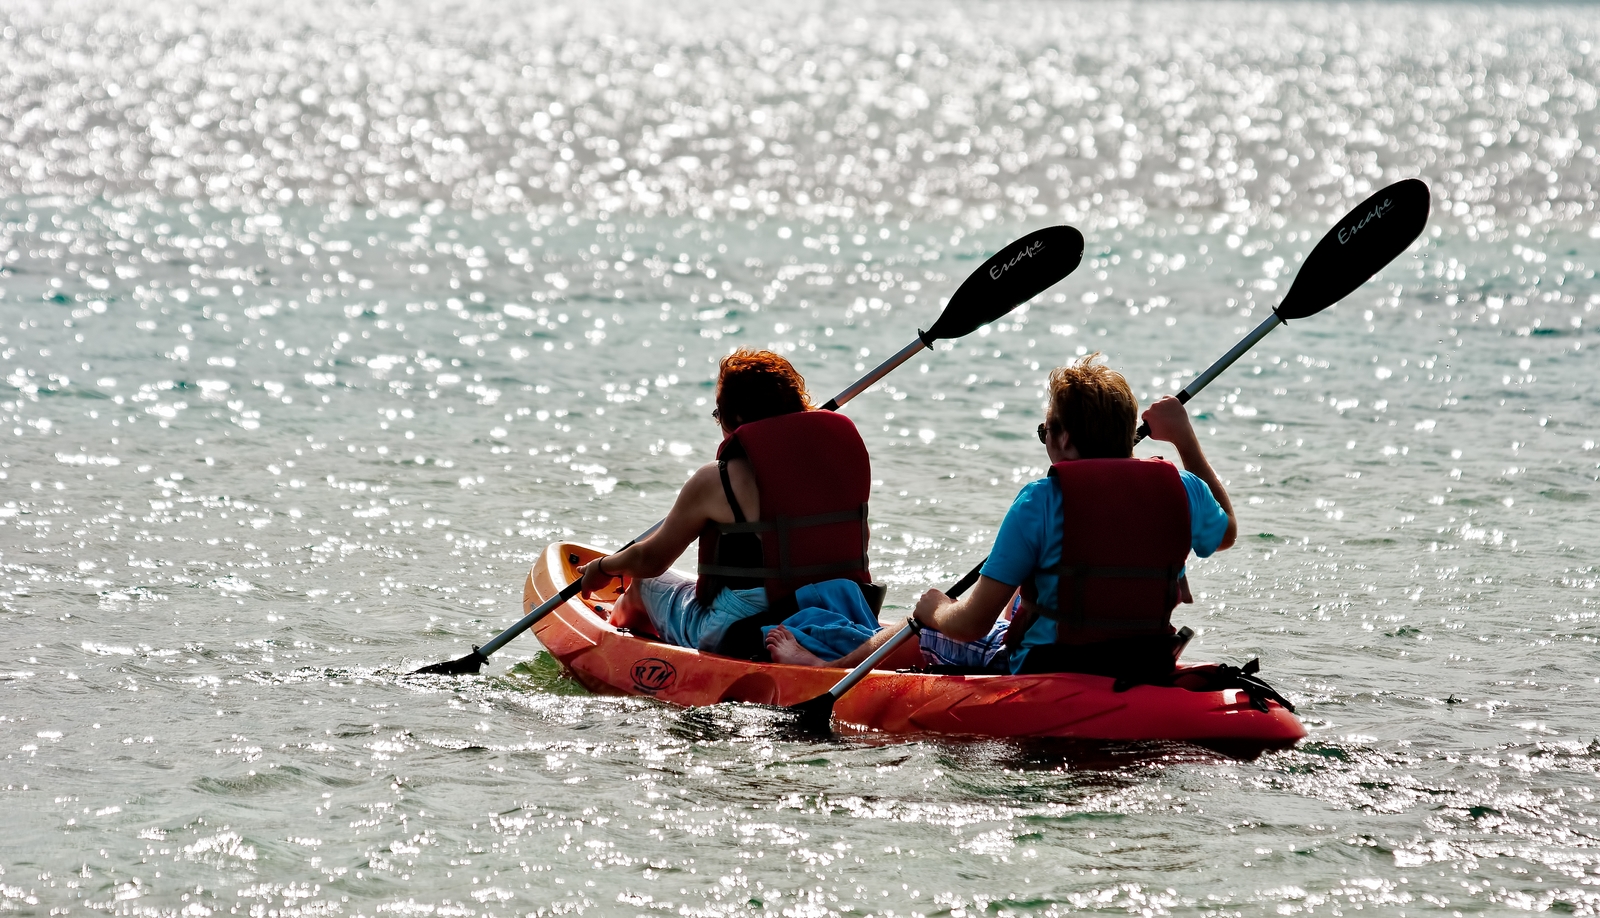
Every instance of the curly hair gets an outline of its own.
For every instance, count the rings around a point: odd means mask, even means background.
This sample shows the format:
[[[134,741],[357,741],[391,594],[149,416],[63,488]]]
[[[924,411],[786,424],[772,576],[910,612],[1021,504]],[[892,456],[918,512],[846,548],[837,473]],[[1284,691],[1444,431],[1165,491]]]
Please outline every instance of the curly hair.
[[[1101,355],[1096,352],[1071,365],[1055,368],[1049,376],[1049,417],[1052,422],[1065,428],[1070,433],[1070,441],[1082,458],[1127,458],[1132,456],[1139,407],[1138,402],[1124,376],[1103,364],[1093,363]]]
[[[720,417],[730,422],[735,418],[740,423],[749,423],[780,415],[808,410],[812,407],[803,378],[788,360],[771,351],[740,348],[721,360],[715,397]]]

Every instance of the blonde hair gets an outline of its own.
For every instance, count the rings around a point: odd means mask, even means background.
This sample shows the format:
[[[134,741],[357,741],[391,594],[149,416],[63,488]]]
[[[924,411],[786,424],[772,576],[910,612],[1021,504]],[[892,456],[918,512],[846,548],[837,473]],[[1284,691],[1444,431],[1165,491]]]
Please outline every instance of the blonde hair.
[[[1132,456],[1139,405],[1125,377],[1107,366],[1093,362],[1102,355],[1097,351],[1070,365],[1055,368],[1049,376],[1050,420],[1070,433],[1070,441],[1082,458],[1127,458]]]

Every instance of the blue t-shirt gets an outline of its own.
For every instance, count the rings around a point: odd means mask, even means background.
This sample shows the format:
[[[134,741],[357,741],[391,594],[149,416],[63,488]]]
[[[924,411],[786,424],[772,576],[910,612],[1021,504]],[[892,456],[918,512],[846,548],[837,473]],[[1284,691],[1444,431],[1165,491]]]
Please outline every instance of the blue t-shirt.
[[[1061,491],[1053,479],[1045,478],[1028,483],[1020,491],[1003,520],[989,556],[980,572],[989,578],[1010,585],[1021,585],[1040,570],[1036,579],[1038,603],[1047,607],[1056,607],[1057,575],[1043,572],[1060,562],[1063,520]],[[1187,471],[1178,470],[1188,498],[1192,549],[1198,557],[1208,557],[1216,551],[1227,529],[1228,518],[1205,482]],[[1027,651],[1032,647],[1056,642],[1056,621],[1041,617],[1031,626],[1010,661],[1012,672],[1019,672]]]

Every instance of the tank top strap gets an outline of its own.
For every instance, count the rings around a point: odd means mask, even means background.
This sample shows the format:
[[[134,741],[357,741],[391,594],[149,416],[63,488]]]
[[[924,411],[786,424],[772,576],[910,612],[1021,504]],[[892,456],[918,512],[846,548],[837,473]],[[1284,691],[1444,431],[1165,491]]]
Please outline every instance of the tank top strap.
[[[743,523],[747,522],[731,484],[728,468],[728,459],[718,460],[719,473],[724,493],[733,514],[735,523]]]

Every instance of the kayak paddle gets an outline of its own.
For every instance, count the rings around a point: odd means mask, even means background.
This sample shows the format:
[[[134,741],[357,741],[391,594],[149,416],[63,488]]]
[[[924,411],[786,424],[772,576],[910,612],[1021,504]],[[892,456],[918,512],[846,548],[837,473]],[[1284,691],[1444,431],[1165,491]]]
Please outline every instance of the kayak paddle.
[[[1418,179],[1406,179],[1380,189],[1343,217],[1317,244],[1300,268],[1288,293],[1270,315],[1228,352],[1175,396],[1184,404],[1280,324],[1315,315],[1347,296],[1408,248],[1424,229],[1430,211],[1431,195],[1425,183]],[[1135,438],[1135,444],[1149,435],[1149,424],[1141,423]]]
[[[1002,317],[1070,274],[1080,264],[1085,243],[1082,234],[1073,227],[1062,225],[1037,230],[1010,243],[986,261],[963,282],[929,331],[919,331],[916,339],[821,407],[825,410],[836,410],[922,350],[932,349],[937,340],[959,338]],[[581,591],[581,576],[498,635],[461,658],[422,667],[412,674],[465,675],[478,673],[495,651],[528,629],[556,607],[570,600]],[[660,525],[660,521],[622,548],[626,548],[650,535]]]
[[[893,636],[836,683],[825,693],[801,703],[784,708],[783,712],[797,716],[796,728],[820,733],[829,731],[834,705],[838,698],[863,679],[880,662],[924,627],[913,617],[908,617],[905,625]],[[959,580],[946,594],[953,599],[959,597],[977,581],[982,563]]]
[[[1184,404],[1241,357],[1278,325],[1293,319],[1307,318],[1333,305],[1359,287],[1410,246],[1424,229],[1432,200],[1426,184],[1418,179],[1406,179],[1379,190],[1343,217],[1319,242],[1304,262],[1286,296],[1271,315],[1176,396]],[[860,681],[877,663],[924,626],[911,618],[899,632],[823,695],[784,709],[799,716],[804,727],[826,731],[836,699]],[[977,580],[984,562],[980,561],[947,595],[955,598]],[[1142,422],[1135,435],[1135,445],[1149,435],[1149,425]]]
[[[980,327],[1004,316],[1071,273],[1081,261],[1084,244],[1083,235],[1073,227],[1061,225],[1035,231],[1011,243],[985,262],[964,281],[934,324],[926,332],[919,330],[914,340],[824,405],[823,410],[836,410],[923,349],[932,349],[937,340],[961,338]]]

